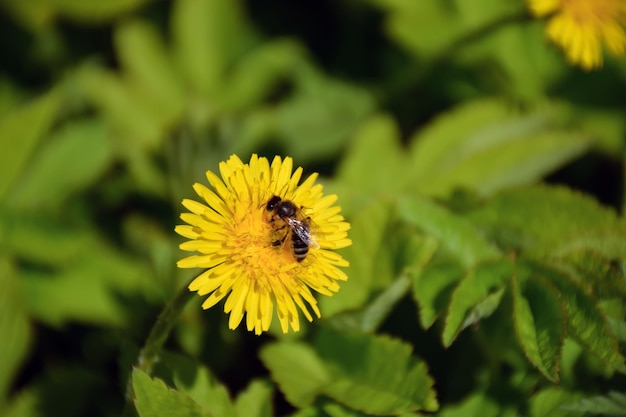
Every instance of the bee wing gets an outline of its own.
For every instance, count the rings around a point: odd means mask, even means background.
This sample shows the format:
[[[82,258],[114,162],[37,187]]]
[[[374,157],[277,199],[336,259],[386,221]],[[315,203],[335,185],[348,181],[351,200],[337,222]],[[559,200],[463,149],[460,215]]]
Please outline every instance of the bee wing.
[[[317,249],[319,249],[319,246],[315,240],[311,233],[309,221],[305,220],[303,221],[289,218],[288,221],[293,233],[294,233],[306,244],[310,247]]]

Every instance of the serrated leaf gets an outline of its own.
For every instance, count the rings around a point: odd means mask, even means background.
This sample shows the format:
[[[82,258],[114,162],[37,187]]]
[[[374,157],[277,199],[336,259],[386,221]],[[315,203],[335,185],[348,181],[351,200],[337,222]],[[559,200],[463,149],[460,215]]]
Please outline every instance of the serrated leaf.
[[[550,113],[544,110],[526,115],[516,114],[507,107],[506,103],[492,100],[486,100],[464,106],[446,115],[413,140],[415,145],[411,149],[413,168],[409,176],[416,190],[428,195],[447,196],[455,187],[464,187],[476,190],[482,194],[489,194],[502,189],[532,183],[588,149],[592,142],[590,136],[546,129],[550,121]]]
[[[322,387],[324,394],[351,408],[372,414],[399,414],[416,410],[435,411],[438,407],[432,379],[428,374],[427,366],[424,362],[417,360],[411,355],[410,345],[388,337],[363,334],[342,334],[330,332],[322,332],[315,343],[320,356],[331,375],[328,383]]]
[[[503,246],[518,250],[537,256],[563,256],[573,251],[587,248],[608,256],[619,255],[624,248],[624,225],[619,222],[614,211],[602,206],[591,197],[564,187],[540,185],[500,193],[483,206],[466,214],[471,221],[487,230]]]
[[[240,393],[236,400],[235,405],[238,417],[271,417],[274,415],[273,408],[273,399],[274,389],[267,381],[259,380],[253,380],[244,391]]]
[[[86,188],[92,184],[110,165],[113,161],[112,147],[103,122],[96,120],[84,120],[75,122],[57,132],[44,143],[10,194],[10,206],[18,208],[34,208],[41,209],[58,207],[71,194]]]
[[[197,403],[204,412],[212,416],[231,417],[237,417],[236,411],[226,387],[218,381],[208,368],[202,365],[193,359],[180,355],[167,352],[164,352],[159,367],[163,366],[169,370],[172,374],[171,378],[174,385],[181,393],[186,395]]]
[[[114,34],[115,46],[119,59],[130,82],[139,89],[145,103],[164,124],[168,125],[174,122],[182,113],[184,105],[183,86],[171,63],[171,59],[155,27],[145,21],[133,20],[122,24],[117,27]]]
[[[472,224],[462,217],[435,203],[426,199],[415,197],[405,197],[398,200],[398,213],[405,222],[420,229],[438,239],[441,243],[445,247],[468,268],[480,262],[498,257],[499,253],[498,249],[489,243]]]
[[[25,105],[12,108],[10,112],[4,113],[0,118],[0,198],[4,198],[15,179],[22,171],[31,154],[41,139],[45,135],[55,119],[60,103],[58,92],[54,91],[36,99]]]
[[[611,297],[620,294],[626,298],[626,278],[623,269],[614,261],[623,257],[609,258],[592,250],[583,249],[583,250],[569,252],[562,259],[562,263],[575,268],[577,275],[581,278],[584,285],[593,288],[595,293],[600,297],[606,296]]]
[[[454,290],[449,305],[442,337],[444,346],[449,347],[461,331],[470,325],[491,314],[498,305],[507,281],[512,278],[514,271],[514,264],[506,259],[492,262],[480,264],[470,271]]]
[[[132,375],[132,382],[135,399],[135,404],[139,417],[209,417],[210,414],[203,413],[199,405],[187,396],[166,386],[164,382],[158,379],[153,379],[141,370],[134,369]]]
[[[14,377],[23,361],[28,353],[31,340],[31,331],[29,322],[23,306],[19,278],[15,270],[7,258],[3,256],[0,259],[0,294],[0,341],[0,355],[1,359],[0,364],[0,409],[1,409]]]
[[[535,277],[531,266],[519,264],[512,282],[513,294],[513,319],[517,337],[527,357],[545,377],[554,382],[559,382],[559,368],[565,335],[565,321],[563,315],[563,306],[556,288],[544,280]]]
[[[596,300],[573,278],[566,271],[557,269],[551,266],[534,262],[533,267],[533,272],[550,281],[559,291],[561,300],[563,300],[567,319],[568,333],[600,359],[609,367],[625,372],[624,359],[619,350],[617,340],[604,313],[599,307]]]
[[[272,378],[278,385],[288,401],[295,406],[301,408],[311,405],[316,396],[322,392],[324,386],[330,383],[332,377],[326,369],[324,363],[312,348],[302,343],[284,342],[266,345],[261,349],[260,357],[264,364],[270,371]]]
[[[462,279],[465,274],[465,270],[459,263],[453,262],[446,262],[444,263],[436,263],[429,266],[424,270],[415,274],[413,280],[413,296],[418,303],[420,323],[424,329],[429,329],[444,311],[449,302],[455,284]]]
[[[580,394],[570,392],[558,387],[551,387],[542,390],[533,395],[530,401],[530,417],[579,417],[580,413],[573,413],[572,410],[568,410],[566,404],[580,398]]]
[[[587,412],[596,415],[621,416],[626,416],[626,393],[611,391],[608,395],[585,398],[573,403],[562,405],[562,409],[570,410],[578,414]]]

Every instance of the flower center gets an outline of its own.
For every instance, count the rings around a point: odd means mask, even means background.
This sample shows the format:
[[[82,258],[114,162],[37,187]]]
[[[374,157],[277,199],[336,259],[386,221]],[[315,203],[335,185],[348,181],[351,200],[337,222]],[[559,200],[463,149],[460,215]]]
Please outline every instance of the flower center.
[[[287,239],[283,242],[277,242],[278,234],[266,219],[263,208],[252,207],[241,211],[233,223],[233,231],[229,245],[229,252],[233,254],[232,260],[243,267],[246,271],[249,278],[256,279],[260,277],[274,276],[293,268],[295,261],[290,251],[291,247]]]

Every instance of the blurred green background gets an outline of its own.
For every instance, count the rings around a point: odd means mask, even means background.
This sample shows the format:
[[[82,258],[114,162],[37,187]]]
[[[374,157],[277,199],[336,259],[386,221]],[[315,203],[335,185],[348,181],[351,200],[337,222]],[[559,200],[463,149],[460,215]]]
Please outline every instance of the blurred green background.
[[[456,210],[504,191],[540,183],[567,185],[602,203],[604,212],[623,212],[626,123],[626,61],[608,57],[603,68],[590,74],[569,66],[562,55],[543,38],[544,23],[528,18],[523,0],[370,0],[264,1],[206,0],[0,0],[0,414],[6,416],[113,416],[122,413],[126,381],[137,353],[161,308],[198,271],[180,271],[175,268],[181,238],[174,234],[182,198],[193,198],[192,185],[234,152],[245,162],[251,153],[292,156],[305,173],[321,172],[327,191],[337,193],[347,219],[353,222],[350,280],[334,298],[320,300],[324,319],[337,316],[334,329],[354,328],[343,313],[362,310],[380,293],[389,295],[374,330],[403,339],[429,364],[443,415],[501,415],[444,411],[472,393],[496,366],[501,374],[536,371],[516,359],[490,362],[486,347],[495,335],[464,336],[448,350],[442,347],[438,333],[426,324],[404,289],[394,290],[393,283],[405,266],[423,263],[424,242],[416,243],[394,221],[391,206],[398,195],[421,196]],[[243,329],[228,331],[221,305],[201,312],[199,296],[188,305],[166,346],[205,365],[234,397],[254,378],[268,378],[268,361],[262,362],[257,351],[279,333],[256,337]],[[626,380],[586,358],[583,372],[570,360],[568,389],[591,394],[626,390]],[[518,375],[519,385],[502,384],[502,392],[491,394],[501,405],[537,391],[546,381],[530,383]],[[417,208],[405,209],[412,225],[446,242],[446,231],[425,221]],[[270,402],[276,415],[291,414],[299,405],[275,392]],[[348,416],[370,415],[330,407],[315,415]],[[527,405],[518,409],[521,415],[538,415]],[[623,262],[623,247],[610,261]],[[614,317],[620,317],[623,303],[618,301]],[[539,200],[520,199],[532,206]]]

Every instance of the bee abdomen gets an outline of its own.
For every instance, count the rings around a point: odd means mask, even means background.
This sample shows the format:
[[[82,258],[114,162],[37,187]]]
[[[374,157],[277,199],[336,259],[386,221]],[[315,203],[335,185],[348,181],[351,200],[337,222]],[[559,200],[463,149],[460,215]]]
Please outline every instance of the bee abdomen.
[[[308,244],[301,239],[295,232],[292,236],[292,244],[294,256],[297,261],[302,262],[306,257],[308,253],[309,249]]]

